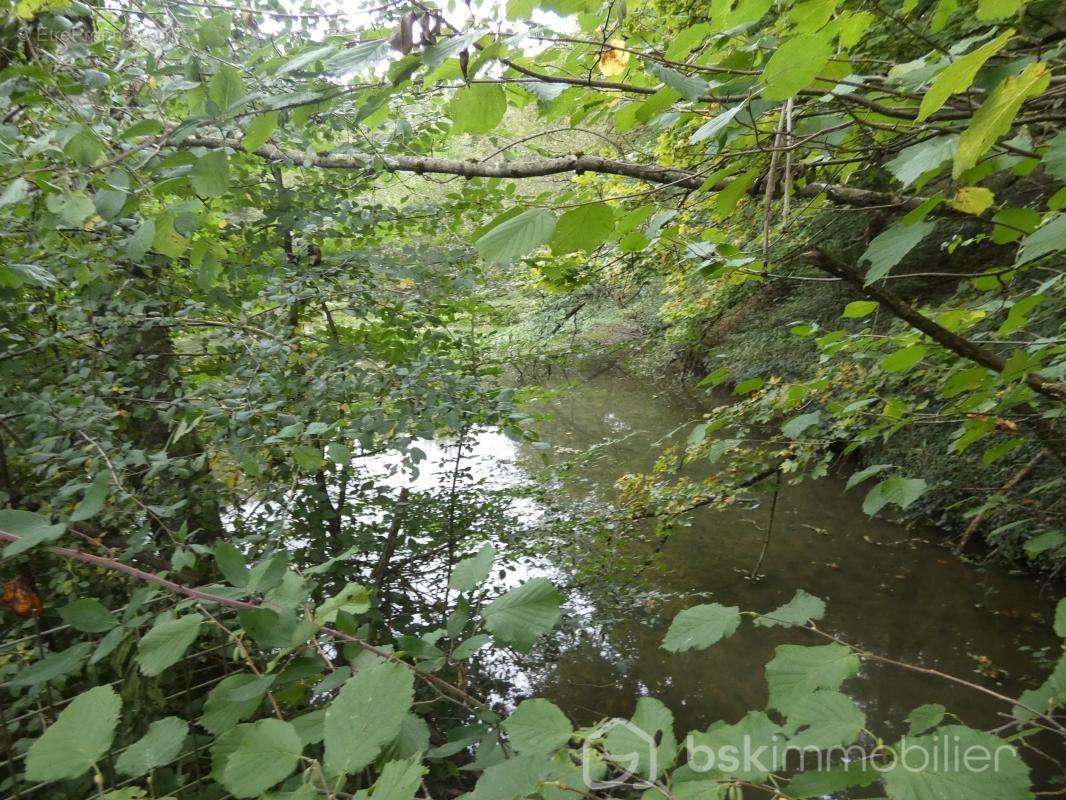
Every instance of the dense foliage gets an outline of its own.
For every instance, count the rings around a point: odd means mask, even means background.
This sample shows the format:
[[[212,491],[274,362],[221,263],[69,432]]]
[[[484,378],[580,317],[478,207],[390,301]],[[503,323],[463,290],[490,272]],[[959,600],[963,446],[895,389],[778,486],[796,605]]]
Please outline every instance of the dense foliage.
[[[778,610],[699,605],[678,614],[662,645],[669,652],[711,647],[743,624],[795,628],[810,644],[782,644],[766,667],[768,706],[683,738],[665,704],[643,696],[628,723],[578,729],[547,699],[491,704],[491,653],[532,650],[563,616],[564,595],[545,577],[502,586],[489,576],[529,544],[494,512],[505,499],[460,481],[465,437],[484,425],[532,441],[531,420],[502,375],[515,356],[488,335],[506,315],[504,291],[562,298],[552,335],[596,296],[656,292],[663,337],[702,373],[702,387],[728,386],[738,400],[692,427],[649,475],[628,475],[621,489],[628,514],[670,520],[768,481],[823,476],[836,458],[937,429],[940,459],[978,457],[1001,481],[964,512],[993,541],[1057,570],[1066,556],[1061,510],[1066,353],[1062,309],[1066,213],[1062,7],[1053,0],[715,0],[705,3],[527,0],[442,7],[406,0],[362,8],[153,0],[19,0],[5,7],[0,39],[0,532],[6,632],[0,656],[4,797],[346,798],[635,796],[672,798],[803,797],[882,791],[894,800],[1024,799],[1062,784],[1035,785],[1019,751],[1062,751],[1066,661],[1019,699],[954,675],[931,674],[1003,705],[1003,725],[983,732],[931,705],[909,715],[905,743],[929,756],[946,743],[1003,754],[994,772],[931,761],[913,769],[896,737],[868,729],[864,711],[840,689],[869,662],[922,672],[819,628],[826,604],[801,590]],[[865,512],[908,508],[937,487],[902,464],[875,463],[853,473],[848,486],[867,482]],[[746,362],[716,357],[714,340],[747,312],[764,316],[806,362],[801,366],[757,343]],[[455,469],[442,485],[399,490],[388,470],[417,471],[430,438],[451,437]],[[860,743],[863,757],[798,773],[785,746],[819,752]],[[759,745],[768,760],[696,768],[696,753]],[[1036,481],[1019,529],[1010,491]],[[1066,604],[1058,604],[1054,630],[1066,637]]]

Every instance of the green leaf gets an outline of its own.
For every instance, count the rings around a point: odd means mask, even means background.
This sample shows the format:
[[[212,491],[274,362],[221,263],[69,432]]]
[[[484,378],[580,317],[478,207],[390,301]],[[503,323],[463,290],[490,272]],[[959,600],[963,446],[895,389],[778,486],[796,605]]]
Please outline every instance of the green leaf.
[[[920,362],[926,355],[928,348],[923,345],[912,345],[900,349],[884,357],[880,363],[882,370],[889,373],[898,373],[908,371]]]
[[[712,725],[704,732],[693,732],[691,736],[696,754],[701,747],[714,754],[714,769],[723,777],[758,782],[765,781],[771,771],[776,771],[783,766],[784,730],[761,711],[749,711],[737,724],[727,725],[720,722]],[[734,759],[734,766],[729,765],[728,753],[751,753],[759,756],[748,759]]]
[[[227,154],[221,150],[216,150],[207,153],[199,158],[189,174],[189,180],[195,192],[202,197],[211,198],[223,195],[229,189],[229,164]]]
[[[763,69],[762,79],[765,84],[762,95],[766,100],[784,100],[794,97],[801,90],[809,86],[823,69],[833,54],[832,30],[828,28],[822,32],[798,35],[787,40],[775,50]]]
[[[962,92],[970,87],[977,73],[989,58],[1003,48],[1016,32],[1012,29],[1007,29],[995,39],[956,59],[939,72],[933,83],[924,95],[919,110],[917,121],[921,122],[940,109],[952,94]]]
[[[886,464],[879,464],[869,466],[851,475],[846,484],[845,491],[866,480],[871,477],[887,470],[892,469],[894,465]]]
[[[1024,7],[1028,0],[978,0],[976,16],[977,20],[982,20],[1005,19],[1016,14]]]
[[[370,609],[370,594],[368,589],[357,583],[350,583],[336,595],[326,600],[315,610],[315,624],[322,625],[334,623],[340,610],[353,615],[363,614]]]
[[[804,626],[813,620],[819,620],[823,618],[826,608],[825,602],[819,598],[799,589],[791,600],[787,603],[764,616],[758,617],[755,621],[755,626],[768,627],[774,627],[780,625],[785,627]]]
[[[1066,213],[1060,213],[1055,215],[1047,222],[1031,234],[1025,237],[1022,241],[1016,263],[1019,265],[1027,263],[1050,253],[1066,249]]]
[[[878,308],[879,304],[877,301],[860,301],[849,302],[844,309],[842,317],[852,319],[861,318],[867,316]]]
[[[698,128],[690,139],[690,143],[695,144],[716,136],[727,128],[745,106],[747,102],[743,102],[718,115]]]
[[[1056,550],[1066,544],[1066,536],[1060,531],[1047,531],[1025,542],[1023,547],[1027,555],[1031,558],[1037,556],[1050,550]]]
[[[486,627],[500,643],[512,645],[521,652],[527,652],[533,645],[538,637],[550,630],[556,623],[561,615],[562,596],[550,581],[544,578],[534,578],[502,595],[487,606],[482,613]]]
[[[383,747],[396,737],[413,701],[413,673],[402,665],[387,661],[381,661],[362,669],[345,683],[326,713],[324,725],[325,755],[326,768],[331,772],[353,774],[363,769],[377,757]]]
[[[592,252],[602,245],[614,232],[615,222],[614,211],[604,203],[594,203],[569,210],[559,218],[549,243],[552,252],[557,255],[580,251]]]
[[[72,227],[79,227],[95,213],[95,203],[83,192],[67,192],[69,193],[49,195],[46,202],[48,209],[57,215],[63,222]]]
[[[319,61],[327,60],[331,56],[335,55],[336,49],[331,45],[315,47],[306,51],[284,63],[276,72],[276,76],[281,76],[294,71],[301,70]]]
[[[860,259],[860,264],[869,263],[869,268],[865,278],[866,286],[884,277],[923,239],[935,228],[936,223],[932,221],[921,221],[909,226],[897,222],[873,239]]]
[[[708,85],[705,80],[697,76],[684,74],[653,61],[644,61],[644,67],[646,72],[676,91],[687,100],[692,101],[697,100],[708,91]]]
[[[79,670],[93,648],[92,644],[88,642],[79,642],[62,651],[48,654],[43,658],[24,668],[13,678],[7,683],[10,687],[26,687],[35,685],[68,675]]]
[[[879,774],[869,762],[857,760],[829,769],[812,769],[795,776],[785,789],[788,797],[795,798],[820,798],[840,793],[849,788],[867,786],[878,780]]]
[[[733,634],[739,625],[741,619],[738,607],[726,607],[719,604],[704,604],[685,609],[676,615],[661,645],[663,649],[672,652],[680,652],[692,649],[704,649]]]
[[[58,611],[65,623],[80,631],[91,633],[102,633],[110,630],[118,624],[118,619],[95,598],[81,598],[65,606]]]
[[[910,186],[929,171],[937,168],[955,156],[959,139],[959,135],[951,134],[927,140],[903,149],[890,161],[885,164],[886,169],[905,187]]]
[[[516,709],[502,724],[513,748],[520,753],[535,753],[548,754],[567,744],[573,732],[573,728],[569,720],[556,705],[545,699],[536,698],[523,701]]]
[[[200,725],[217,736],[233,728],[239,722],[256,712],[270,686],[258,677],[249,673],[238,673],[226,677],[215,686],[208,695]]]
[[[8,183],[0,197],[0,208],[1,208],[21,202],[29,196],[32,187],[30,183],[23,178],[19,177]]]
[[[469,796],[473,800],[515,800],[535,794],[539,784],[548,774],[552,767],[552,762],[539,754],[529,753],[507,759],[488,767],[479,778],[474,790]]]
[[[210,79],[208,86],[208,96],[216,105],[220,111],[225,112],[238,102],[243,99],[246,93],[244,84],[240,74],[235,68],[225,65]]]
[[[154,221],[154,235],[151,246],[156,252],[174,259],[179,258],[188,246],[188,239],[175,229],[175,215],[169,212],[164,212],[156,217]]]
[[[138,262],[142,260],[151,247],[155,237],[155,225],[154,220],[149,219],[142,222],[138,228],[130,238],[125,242],[125,250],[128,257],[133,261]]]
[[[1066,181],[1066,131],[1060,131],[1051,141],[1047,151],[1042,157],[1042,161],[1045,172],[1062,181]],[[0,207],[6,204],[0,198]]]
[[[35,782],[48,782],[75,778],[86,772],[107,753],[113,739],[123,701],[110,686],[98,686],[78,695],[59,715],[55,722],[31,745],[26,760],[26,779]]]
[[[250,724],[239,725],[236,729],[239,740],[236,747],[226,760],[221,775],[221,782],[230,793],[239,798],[259,797],[269,788],[288,777],[297,766],[304,745],[291,722],[269,718]]]
[[[969,125],[962,134],[958,146],[953,167],[953,178],[958,179],[964,172],[973,167],[998,138],[1010,131],[1015,117],[1026,100],[1043,93],[1050,81],[1050,74],[1045,64],[1040,61],[1029,65],[1019,76],[1007,76],[985,101],[973,116]]]
[[[998,737],[962,726],[945,726],[932,735],[906,739],[897,750],[897,759],[882,774],[888,796],[895,800],[929,800],[933,798],[968,800],[1031,800],[1032,793],[1028,767],[1018,755],[1014,747]],[[944,757],[945,753],[959,754],[954,758]],[[969,754],[975,757],[962,757]]]
[[[455,92],[446,109],[447,116],[453,121],[452,134],[469,133],[474,134],[484,134],[494,129],[504,117],[507,105],[506,97],[502,85],[491,83],[483,83],[467,86]]]
[[[355,800],[367,800],[371,797],[375,800],[412,800],[419,789],[426,769],[422,764],[419,757],[417,755],[405,760],[394,760],[386,763],[372,789],[372,793],[364,789],[355,793]]]
[[[849,698],[837,691],[823,691],[815,692],[797,701],[788,714],[788,724],[798,731],[789,739],[789,747],[801,750],[814,749],[821,750],[839,746],[845,746],[855,742],[866,723],[865,713]]]
[[[484,582],[487,578],[491,569],[495,553],[494,549],[491,544],[485,544],[476,555],[459,561],[455,566],[449,579],[449,588],[461,592],[470,592]]]
[[[654,698],[645,696],[639,698],[629,725],[615,725],[610,729],[605,742],[605,750],[629,771],[649,779],[654,779],[675,760],[677,745],[673,729],[673,714],[662,702]],[[654,751],[654,761],[650,745],[659,742]]]
[[[232,542],[223,540],[216,543],[213,549],[213,554],[219,570],[228,582],[235,587],[243,587],[247,585],[249,576],[249,571],[241,552]]]
[[[69,139],[64,147],[64,154],[81,166],[90,166],[95,163],[104,152],[104,147],[99,137],[88,127],[81,126],[77,133]]]
[[[149,677],[159,675],[169,667],[181,659],[185,652],[195,640],[198,634],[201,618],[198,614],[190,614],[183,617],[159,620],[139,641],[136,659],[140,667],[141,673]]]
[[[77,522],[83,521],[93,517],[102,510],[108,496],[109,486],[109,478],[107,472],[100,474],[87,490],[71,515],[70,522]]]
[[[843,645],[834,643],[822,646],[779,645],[775,651],[775,657],[766,666],[765,672],[769,688],[770,700],[769,705],[787,714],[804,698],[812,692],[819,689],[838,690],[844,681],[858,672],[860,664],[859,658]]]
[[[795,416],[782,426],[782,431],[785,436],[791,439],[797,439],[809,428],[813,426],[818,425],[821,419],[821,413],[817,411]]]
[[[908,725],[908,736],[915,736],[923,733],[937,726],[944,719],[946,712],[945,706],[938,704],[927,704],[919,707],[910,712],[906,718]]]
[[[376,39],[354,43],[330,58],[324,65],[330,73],[336,76],[349,76],[385,58],[388,51],[388,41],[384,39]]]
[[[492,640],[492,637],[486,634],[477,634],[465,640],[456,646],[451,655],[452,659],[459,661],[464,660],[472,656],[486,644]]]
[[[52,525],[46,518],[29,511],[0,509],[0,531],[19,536],[19,540],[6,545],[3,551],[3,558],[9,558],[27,551],[43,543],[56,541],[66,530],[65,524]]]
[[[765,384],[765,380],[761,378],[755,377],[738,382],[735,386],[732,393],[735,396],[743,396],[759,389]]]
[[[487,261],[499,264],[524,256],[536,248],[547,243],[553,235],[556,225],[556,217],[551,211],[538,208],[531,208],[507,219],[485,232],[474,243],[475,250]]]
[[[1056,609],[1054,620],[1054,630],[1057,635],[1066,639],[1066,597],[1059,600]]]
[[[124,751],[119,757],[116,763],[117,771],[128,776],[139,777],[146,774],[152,770],[170,763],[179,755],[188,733],[188,724],[178,717],[170,716],[152,722],[144,736]]]
[[[278,111],[271,111],[252,118],[241,141],[242,148],[249,152],[253,152],[266,143],[277,129],[279,116]]]
[[[868,515],[872,516],[879,512],[886,504],[891,503],[898,505],[902,509],[906,509],[927,490],[927,485],[924,479],[911,479],[898,476],[892,476],[875,485],[869,492],[864,500],[863,511]]]

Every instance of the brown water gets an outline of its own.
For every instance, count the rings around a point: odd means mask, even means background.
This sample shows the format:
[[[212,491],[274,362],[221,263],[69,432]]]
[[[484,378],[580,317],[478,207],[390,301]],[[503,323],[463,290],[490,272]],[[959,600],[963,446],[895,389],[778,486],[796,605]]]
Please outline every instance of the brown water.
[[[871,652],[944,671],[1012,696],[1041,682],[1049,669],[1034,663],[1033,650],[1057,655],[1060,644],[1050,628],[1056,595],[1043,593],[1034,578],[1010,573],[1002,567],[983,569],[952,555],[938,530],[869,518],[861,511],[864,488],[844,492],[847,469],[839,476],[782,486],[770,548],[758,584],[745,578],[759,555],[769,508],[769,495],[762,495],[755,507],[695,512],[691,527],[670,538],[662,553],[662,568],[646,573],[653,599],[619,617],[609,590],[591,590],[579,601],[586,620],[551,659],[523,663],[519,684],[525,692],[553,699],[581,724],[631,714],[637,696],[657,696],[673,710],[679,735],[722,718],[733,723],[748,710],[764,708],[767,698],[763,667],[779,643],[825,644],[811,634],[793,630],[755,628],[747,621],[735,635],[708,650],[673,655],[659,646],[675,611],[708,600],[766,612],[787,601],[799,587],[824,599],[829,606],[822,628]],[[648,384],[615,371],[587,379],[576,375],[552,387],[562,393],[536,408],[552,412],[537,428],[550,450],[522,446],[511,452],[519,472],[532,472],[610,439],[619,439],[577,475],[560,479],[572,502],[611,501],[619,475],[649,468],[659,453],[655,441],[697,419],[707,404],[671,389],[657,393]],[[887,737],[899,732],[902,719],[918,705],[939,701],[970,726],[989,728],[1003,723],[1011,708],[967,688],[894,667],[866,662],[861,673],[843,686],[866,710],[870,730]],[[618,591],[628,588],[626,573],[620,573]],[[643,529],[633,527],[627,535],[640,538]]]

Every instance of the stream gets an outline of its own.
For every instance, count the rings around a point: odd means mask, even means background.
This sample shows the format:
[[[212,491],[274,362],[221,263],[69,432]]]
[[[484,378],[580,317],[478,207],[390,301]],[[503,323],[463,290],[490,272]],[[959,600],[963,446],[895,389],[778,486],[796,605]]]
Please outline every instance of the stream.
[[[645,605],[619,613],[608,590],[570,594],[561,634],[534,649],[534,655],[491,664],[515,689],[510,702],[532,695],[553,699],[579,725],[609,717],[629,717],[638,696],[653,695],[671,707],[678,735],[721,719],[733,723],[749,710],[764,708],[768,699],[763,669],[778,644],[825,644],[809,632],[742,625],[736,634],[707,650],[671,655],[659,646],[676,611],[709,601],[767,612],[788,601],[799,588],[826,600],[828,610],[819,627],[866,651],[949,673],[1013,697],[1043,681],[1060,646],[1051,629],[1055,600],[1032,576],[1013,574],[1002,566],[981,568],[952,554],[938,529],[867,518],[861,509],[865,488],[843,491],[849,468],[841,474],[791,485],[783,480],[772,538],[759,583],[746,579],[762,547],[770,494],[755,495],[755,505],[693,512],[691,527],[679,530],[663,547],[661,567],[646,574],[651,590]],[[574,506],[610,504],[620,475],[650,468],[660,450],[654,443],[679,428],[678,437],[711,406],[674,388],[657,390],[644,381],[616,372],[552,382],[548,401],[533,404],[537,413],[548,413],[536,428],[544,445],[519,444],[491,429],[474,432],[467,440],[465,455],[472,479],[496,488],[551,474],[551,465],[612,440],[579,474],[556,476],[556,485]],[[862,671],[842,688],[865,709],[870,730],[887,738],[904,732],[904,717],[920,704],[940,702],[969,726],[989,728],[1003,723],[1010,708],[969,688],[866,659]],[[416,482],[427,486],[447,474],[455,449],[433,442],[420,444],[429,456]],[[508,583],[541,573],[565,585],[567,565],[529,558]],[[525,497],[511,511],[534,529],[544,512]]]

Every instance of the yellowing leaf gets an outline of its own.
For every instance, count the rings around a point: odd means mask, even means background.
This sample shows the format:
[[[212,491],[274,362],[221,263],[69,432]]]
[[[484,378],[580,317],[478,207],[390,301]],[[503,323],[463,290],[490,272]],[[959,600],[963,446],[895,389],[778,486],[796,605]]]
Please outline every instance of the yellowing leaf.
[[[1041,94],[1048,86],[1051,77],[1044,62],[1031,63],[1020,75],[1005,78],[975,113],[968,128],[961,135],[953,167],[953,177],[957,178],[977,163],[980,158],[995,142],[998,138],[1008,132],[1023,103],[1029,98]]]
[[[616,38],[610,41],[611,48],[604,51],[599,60],[598,66],[602,74],[607,77],[615,77],[625,73],[631,54],[625,50],[616,49],[625,46],[625,41]]]
[[[995,197],[992,191],[983,187],[960,187],[949,205],[959,211],[969,214],[980,215],[992,205]]]

